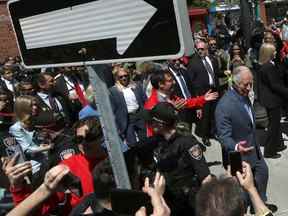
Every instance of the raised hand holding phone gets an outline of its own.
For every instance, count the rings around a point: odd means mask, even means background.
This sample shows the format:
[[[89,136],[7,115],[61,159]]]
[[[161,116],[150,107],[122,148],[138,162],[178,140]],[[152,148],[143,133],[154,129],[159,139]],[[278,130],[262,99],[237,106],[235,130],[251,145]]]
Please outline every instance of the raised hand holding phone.
[[[11,186],[14,187],[20,186],[24,181],[24,178],[30,173],[32,173],[32,166],[30,162],[24,162],[16,164],[17,161],[19,156],[19,153],[16,153],[12,158],[3,160],[3,164],[2,168],[6,175],[7,175]]]
[[[234,152],[229,152],[229,162],[231,171],[231,175],[234,176],[236,176],[237,171],[238,172],[242,173],[242,160],[240,152],[236,151],[232,151]]]
[[[154,182],[152,187],[149,183],[149,178],[146,178],[144,184],[143,191],[148,194],[151,198],[151,202],[153,207],[153,211],[152,216],[170,216],[171,211],[170,210],[163,197],[163,195],[165,191],[165,180],[164,176],[162,176],[157,172],[155,176]],[[136,213],[135,216],[147,216],[146,209],[145,207],[141,207]]]

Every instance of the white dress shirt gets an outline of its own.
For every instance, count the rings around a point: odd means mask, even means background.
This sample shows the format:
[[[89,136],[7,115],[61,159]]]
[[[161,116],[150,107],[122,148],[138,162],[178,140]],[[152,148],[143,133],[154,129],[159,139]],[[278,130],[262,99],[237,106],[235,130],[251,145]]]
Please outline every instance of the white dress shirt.
[[[46,105],[50,107],[52,110],[53,108],[50,103],[49,100],[49,95],[41,92],[38,92],[37,95],[44,101]],[[60,111],[63,111],[63,108],[61,104],[57,98],[54,98],[58,107],[59,112]]]
[[[131,87],[126,87],[128,88],[123,88],[122,90],[123,94],[127,107],[128,113],[132,113],[136,112],[139,108],[139,104],[138,103],[135,95],[134,92],[133,92]]]

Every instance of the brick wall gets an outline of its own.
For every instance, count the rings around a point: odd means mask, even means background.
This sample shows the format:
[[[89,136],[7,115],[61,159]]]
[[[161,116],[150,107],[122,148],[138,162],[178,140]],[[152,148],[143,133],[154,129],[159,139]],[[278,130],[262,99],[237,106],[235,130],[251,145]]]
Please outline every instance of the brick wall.
[[[19,55],[15,37],[14,35],[13,28],[10,22],[6,5],[7,4],[7,0],[0,0],[0,62],[3,62],[4,59],[9,56],[15,56]]]

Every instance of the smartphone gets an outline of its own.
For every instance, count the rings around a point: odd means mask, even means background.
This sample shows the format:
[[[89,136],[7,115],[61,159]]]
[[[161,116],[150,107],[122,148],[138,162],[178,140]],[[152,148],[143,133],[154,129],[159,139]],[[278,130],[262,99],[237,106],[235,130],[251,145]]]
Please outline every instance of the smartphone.
[[[230,152],[229,153],[229,163],[231,167],[231,174],[232,176],[236,176],[236,172],[238,171],[242,173],[242,160],[240,152],[234,151]]]
[[[11,158],[18,153],[18,156],[16,160],[16,164],[24,163],[26,160],[25,155],[20,145],[19,145],[14,137],[7,137],[3,139],[3,143],[5,146],[6,155],[10,158]]]
[[[68,189],[77,196],[80,197],[83,195],[82,187],[81,183],[80,178],[74,175],[70,172],[68,174],[64,176],[60,183],[64,190],[66,190]]]
[[[116,189],[111,191],[111,201],[113,213],[114,212],[118,214],[129,215],[133,215],[138,211],[140,207],[144,206],[146,209],[147,215],[148,215],[152,214],[153,210],[153,209],[149,195],[141,191],[130,190],[124,189]]]

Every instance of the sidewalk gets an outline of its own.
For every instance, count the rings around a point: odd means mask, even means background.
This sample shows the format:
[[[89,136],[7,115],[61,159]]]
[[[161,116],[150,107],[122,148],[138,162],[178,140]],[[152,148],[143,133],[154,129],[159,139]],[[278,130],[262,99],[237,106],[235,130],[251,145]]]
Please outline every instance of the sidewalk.
[[[267,192],[268,198],[268,203],[272,203],[278,206],[278,211],[273,215],[278,216],[288,216],[288,149],[287,149],[279,154],[283,155],[278,159],[266,159],[269,169],[269,173],[268,194]],[[216,140],[211,140],[212,146],[207,148],[205,155],[208,162],[211,163],[210,169],[212,173],[218,176],[224,173],[224,169],[220,163],[222,161],[221,156],[221,148],[219,142],[215,141]],[[285,144],[288,145],[288,143],[286,140]],[[263,152],[263,147],[261,147],[261,148]]]

